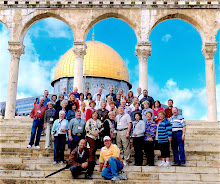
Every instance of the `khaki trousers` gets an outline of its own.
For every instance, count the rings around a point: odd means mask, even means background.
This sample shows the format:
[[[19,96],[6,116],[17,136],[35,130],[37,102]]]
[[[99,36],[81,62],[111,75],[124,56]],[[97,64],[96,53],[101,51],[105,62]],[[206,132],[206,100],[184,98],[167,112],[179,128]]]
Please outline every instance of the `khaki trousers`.
[[[127,130],[123,130],[121,131],[117,131],[117,137],[116,139],[118,148],[120,149],[121,157],[128,162],[130,158],[130,140],[131,139],[127,138],[126,137]]]
[[[45,144],[45,148],[52,148],[52,140],[51,133],[53,124],[51,123],[46,123],[46,127],[47,125],[46,130],[46,137]]]

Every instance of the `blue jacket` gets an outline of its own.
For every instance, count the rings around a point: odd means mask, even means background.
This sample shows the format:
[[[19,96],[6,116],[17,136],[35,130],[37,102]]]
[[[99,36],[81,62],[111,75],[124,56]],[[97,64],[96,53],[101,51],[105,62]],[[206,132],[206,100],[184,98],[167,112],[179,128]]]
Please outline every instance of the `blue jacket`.
[[[172,127],[169,121],[165,118],[162,122],[159,123],[158,128],[158,143],[164,143],[168,142],[168,138],[172,138]]]
[[[53,136],[58,136],[58,131],[59,125],[58,127],[59,121],[59,119],[55,120],[55,121],[52,128],[51,134],[55,135]],[[66,130],[67,128],[66,134],[66,138],[68,134],[68,123],[69,125],[68,120],[64,119],[62,120],[66,122]]]

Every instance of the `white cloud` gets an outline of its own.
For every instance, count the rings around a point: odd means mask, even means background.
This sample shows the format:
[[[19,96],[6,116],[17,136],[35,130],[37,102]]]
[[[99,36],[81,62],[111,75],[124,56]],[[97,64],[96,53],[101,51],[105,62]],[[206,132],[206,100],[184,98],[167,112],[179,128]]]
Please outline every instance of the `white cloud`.
[[[44,20],[42,21],[44,21],[43,24],[44,22],[42,29],[42,30],[47,32],[49,36],[49,37],[54,38],[65,38],[70,39],[74,36],[73,35],[72,31],[69,31],[69,26],[65,23],[57,19],[52,18],[48,18]]]
[[[53,77],[55,68],[51,66],[56,66],[57,61],[40,61],[39,56],[36,52],[34,45],[31,40],[31,35],[27,33],[24,45],[26,45],[25,54],[21,56],[19,67],[18,87],[17,92],[17,99],[22,98],[43,94],[44,89],[48,89],[52,94],[53,90],[50,84]],[[0,32],[0,65],[5,67],[1,67],[0,76],[1,81],[0,86],[1,91],[0,96],[0,101],[5,101],[7,96],[8,79],[9,75],[10,59],[10,54],[7,49],[8,47],[8,40],[9,38],[7,30],[4,26]]]
[[[167,34],[163,36],[161,40],[164,42],[167,42],[173,37],[169,34]]]

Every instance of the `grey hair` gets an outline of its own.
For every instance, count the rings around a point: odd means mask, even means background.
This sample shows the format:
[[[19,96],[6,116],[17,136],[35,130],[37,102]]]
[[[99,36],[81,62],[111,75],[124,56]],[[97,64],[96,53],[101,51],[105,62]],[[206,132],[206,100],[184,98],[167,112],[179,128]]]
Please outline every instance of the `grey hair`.
[[[62,114],[66,115],[65,111],[61,110],[60,112],[59,110],[59,115]]]
[[[64,100],[61,102],[61,106],[63,106],[63,104],[65,101],[68,105],[68,101]]]
[[[44,97],[40,97],[39,101],[43,99],[44,100],[45,100]]]

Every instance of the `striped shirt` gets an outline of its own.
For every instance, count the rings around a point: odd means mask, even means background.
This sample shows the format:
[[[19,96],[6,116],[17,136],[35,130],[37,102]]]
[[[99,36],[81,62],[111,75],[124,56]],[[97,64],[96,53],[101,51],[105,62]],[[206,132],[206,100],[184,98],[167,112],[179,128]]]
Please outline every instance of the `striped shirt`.
[[[159,123],[158,128],[158,143],[163,143],[168,142],[168,138],[172,138],[172,127],[169,121],[165,118],[162,122]]]
[[[186,123],[182,115],[175,115],[177,116],[173,116],[170,118],[170,122],[172,126],[172,132],[175,132],[183,129],[184,126],[186,126]]]

